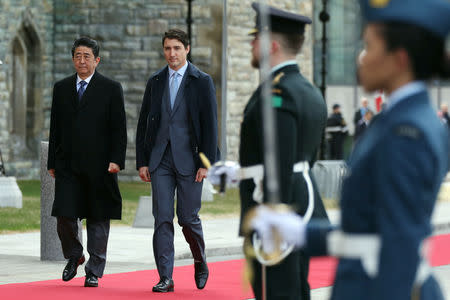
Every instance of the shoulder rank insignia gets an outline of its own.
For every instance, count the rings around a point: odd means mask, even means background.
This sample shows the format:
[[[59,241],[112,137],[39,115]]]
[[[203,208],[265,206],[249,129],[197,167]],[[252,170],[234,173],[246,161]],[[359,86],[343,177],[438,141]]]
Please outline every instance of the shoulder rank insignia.
[[[398,136],[400,136],[414,139],[418,139],[421,137],[421,133],[420,130],[412,126],[406,125],[402,125],[395,128],[395,134]]]
[[[282,92],[282,90],[280,89],[273,88],[272,91],[273,94],[281,94]]]
[[[282,72],[277,75],[275,77],[272,82],[273,85],[275,85],[279,83],[281,78],[285,75],[284,72]]]

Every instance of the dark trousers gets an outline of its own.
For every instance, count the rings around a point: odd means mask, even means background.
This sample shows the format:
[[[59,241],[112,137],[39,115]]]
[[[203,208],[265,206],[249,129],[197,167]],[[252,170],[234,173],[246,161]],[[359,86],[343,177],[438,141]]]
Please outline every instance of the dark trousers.
[[[332,160],[342,160],[343,158],[343,149],[345,136],[338,136],[334,136],[329,140],[330,158]]]
[[[305,255],[303,251],[294,251],[289,255],[279,264],[274,266],[266,267],[266,292],[267,300],[310,300],[310,287],[308,282],[309,264],[309,257]],[[253,269],[252,287],[256,298],[258,300],[262,299],[262,265],[256,260],[251,258],[251,265]]]
[[[85,268],[86,274],[90,272],[98,277],[102,278],[106,262],[107,243],[108,241],[110,226],[110,220],[98,220],[86,219],[87,235],[87,250],[90,256]],[[57,230],[61,243],[64,257],[67,259],[73,258],[77,259],[83,255],[83,247],[78,234],[79,231],[77,218],[63,217],[57,217]]]
[[[186,176],[181,175],[177,171],[173,161],[171,149],[169,143],[159,165],[151,174],[153,205],[152,209],[155,222],[153,240],[153,248],[155,260],[160,278],[165,277],[172,278],[174,261],[174,227],[173,223],[174,213],[174,194],[176,188],[177,194],[177,201],[176,212],[179,224],[182,228],[184,236],[190,247],[195,262],[206,262],[205,247],[201,222],[198,213],[201,207],[202,182],[195,182],[196,173]]]

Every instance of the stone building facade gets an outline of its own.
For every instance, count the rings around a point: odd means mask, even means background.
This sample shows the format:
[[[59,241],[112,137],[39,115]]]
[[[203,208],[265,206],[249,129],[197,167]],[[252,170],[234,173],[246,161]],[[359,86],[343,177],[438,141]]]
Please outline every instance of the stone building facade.
[[[135,168],[135,132],[146,81],[151,74],[165,65],[161,44],[161,35],[170,28],[176,27],[186,30],[187,0],[1,0],[0,5],[0,60],[4,62],[0,67],[0,146],[7,173],[23,178],[38,178],[40,140],[48,140],[52,89],[55,82],[73,73],[70,50],[74,39],[82,35],[88,35],[98,40],[101,47],[98,71],[122,83],[124,91],[128,130],[128,141],[126,169],[122,176],[128,179],[137,179]],[[237,159],[237,151],[239,144],[239,128],[244,106],[258,83],[258,73],[250,67],[250,38],[247,33],[254,23],[254,13],[250,6],[251,0],[194,0],[192,4],[192,61],[212,76],[215,82],[220,116],[222,88],[222,66],[227,67],[226,90],[226,128],[220,128],[221,134],[226,134],[227,159]],[[279,0],[269,2],[286,9],[311,15],[313,10],[313,0]],[[311,30],[308,28],[306,42],[299,60],[302,71],[308,78],[312,78],[312,55]],[[227,54],[226,64],[222,64],[223,7],[226,2],[227,21]]]

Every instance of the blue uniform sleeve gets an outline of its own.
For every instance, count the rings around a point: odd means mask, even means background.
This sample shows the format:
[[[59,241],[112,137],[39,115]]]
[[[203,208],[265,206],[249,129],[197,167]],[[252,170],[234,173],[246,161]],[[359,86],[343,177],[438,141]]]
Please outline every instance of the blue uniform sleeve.
[[[407,299],[404,295],[410,295],[419,261],[419,248],[422,241],[431,231],[430,220],[435,200],[433,186],[437,179],[437,171],[436,160],[429,146],[418,129],[408,126],[397,128],[386,137],[383,143],[379,144],[373,163],[374,169],[374,177],[376,189],[376,221],[382,240],[379,270],[380,274],[392,274],[392,287],[385,286],[377,292],[380,292],[379,299]],[[393,280],[400,277],[402,280]]]
[[[331,231],[337,229],[333,226],[327,221],[311,220],[307,227],[306,234],[306,242],[304,251],[310,256],[324,256],[328,255],[327,236]]]

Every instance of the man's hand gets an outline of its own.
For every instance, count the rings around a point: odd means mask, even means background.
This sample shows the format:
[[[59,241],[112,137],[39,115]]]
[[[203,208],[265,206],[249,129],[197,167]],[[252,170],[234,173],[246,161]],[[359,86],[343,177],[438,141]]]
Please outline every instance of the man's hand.
[[[306,226],[301,217],[292,211],[277,211],[263,205],[261,205],[256,208],[256,213],[250,223],[251,228],[256,231],[261,241],[263,250],[267,253],[270,253],[274,251],[276,247],[275,242],[277,239],[273,234],[278,234],[282,244],[283,243],[300,248],[304,246],[306,237]]]
[[[212,166],[208,171],[208,180],[214,185],[221,185],[221,177],[225,175],[226,184],[228,185],[237,183],[240,180],[239,175],[240,166],[237,162],[229,161],[219,161]]]
[[[51,177],[55,178],[55,169],[49,169],[48,172]]]
[[[139,175],[142,181],[146,182],[150,182],[151,181],[150,174],[148,168],[149,167],[140,167],[139,170]]]
[[[116,163],[111,162],[109,163],[108,172],[111,173],[118,173],[120,170],[119,164],[118,166]]]
[[[195,182],[202,182],[203,179],[207,177],[207,169],[205,168],[199,168],[197,172]]]

